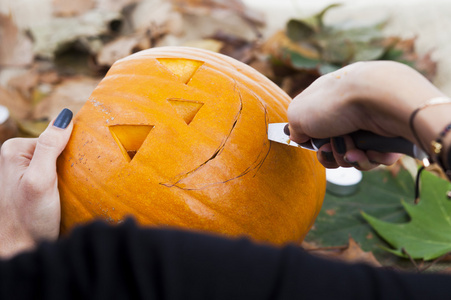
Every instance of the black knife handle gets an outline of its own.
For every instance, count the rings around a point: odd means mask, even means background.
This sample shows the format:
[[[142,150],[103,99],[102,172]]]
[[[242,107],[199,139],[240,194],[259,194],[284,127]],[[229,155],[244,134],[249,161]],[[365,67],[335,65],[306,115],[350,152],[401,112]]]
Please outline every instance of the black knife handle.
[[[407,140],[403,138],[399,137],[386,137],[375,134],[369,131],[360,130],[349,134],[353,141],[356,147],[361,150],[372,150],[384,153],[400,153],[408,155],[412,157],[417,157],[419,153],[415,153],[415,148],[414,144]],[[331,138],[327,138],[323,139],[312,139],[312,143],[315,147],[319,148],[325,144],[330,143]],[[422,150],[417,149],[418,152]]]

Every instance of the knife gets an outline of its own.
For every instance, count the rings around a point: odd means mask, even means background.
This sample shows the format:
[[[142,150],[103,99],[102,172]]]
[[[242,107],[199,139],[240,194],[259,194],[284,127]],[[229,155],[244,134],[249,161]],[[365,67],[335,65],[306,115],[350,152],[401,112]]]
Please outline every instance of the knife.
[[[368,131],[360,130],[349,134],[356,147],[361,150],[372,150],[385,153],[402,153],[421,160],[427,159],[429,157],[427,153],[423,151],[420,147],[401,137],[386,137],[378,135]],[[290,140],[289,136],[284,132],[284,128],[289,123],[271,123],[268,127],[268,139],[275,142],[306,149],[316,151],[322,146],[327,143],[330,143],[330,138],[318,139],[312,139],[307,142],[302,144],[298,144]]]

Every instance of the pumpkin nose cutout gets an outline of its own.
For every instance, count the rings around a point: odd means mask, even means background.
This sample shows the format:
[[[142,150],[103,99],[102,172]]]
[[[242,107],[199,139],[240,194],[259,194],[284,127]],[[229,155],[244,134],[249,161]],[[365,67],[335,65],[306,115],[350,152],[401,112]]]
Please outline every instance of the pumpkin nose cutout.
[[[147,137],[149,133],[154,127],[154,125],[114,125],[109,127],[110,132],[124,155],[125,159],[129,162],[132,160],[139,150]]]
[[[182,99],[168,99],[168,101],[172,106],[175,110],[178,115],[185,121],[187,125],[189,125],[203,105],[204,103],[201,102]]]

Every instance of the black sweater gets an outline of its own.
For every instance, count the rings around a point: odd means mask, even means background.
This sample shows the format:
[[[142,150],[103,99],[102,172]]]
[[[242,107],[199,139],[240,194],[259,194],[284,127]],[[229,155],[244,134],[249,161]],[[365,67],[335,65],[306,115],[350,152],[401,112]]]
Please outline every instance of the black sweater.
[[[295,245],[279,248],[253,243],[246,239],[228,239],[214,236],[176,230],[139,228],[130,220],[119,226],[110,226],[99,222],[74,230],[70,236],[55,243],[43,243],[33,252],[20,254],[9,260],[0,261],[0,299],[207,299],[211,300],[218,299],[366,299],[451,299],[451,276],[410,274],[374,268],[361,264],[346,264],[322,259],[308,254]]]

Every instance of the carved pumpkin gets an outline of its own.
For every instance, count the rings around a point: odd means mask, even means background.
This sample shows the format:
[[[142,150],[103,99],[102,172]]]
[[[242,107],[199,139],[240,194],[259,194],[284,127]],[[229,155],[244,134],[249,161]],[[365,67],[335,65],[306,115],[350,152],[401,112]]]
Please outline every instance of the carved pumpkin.
[[[99,218],[115,223],[131,215],[141,224],[180,227],[235,236],[246,235],[258,241],[267,241],[277,244],[301,241],[311,227],[321,207],[325,191],[325,173],[313,152],[267,141],[267,127],[269,122],[284,122],[290,98],[268,79],[250,67],[226,56],[203,50],[180,47],[163,47],[142,51],[116,62],[74,119],[74,131],[67,147],[58,160],[59,187],[62,204],[62,232],[66,231],[74,225]]]

